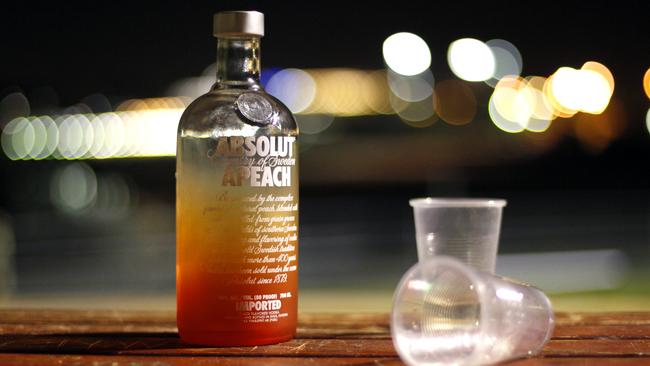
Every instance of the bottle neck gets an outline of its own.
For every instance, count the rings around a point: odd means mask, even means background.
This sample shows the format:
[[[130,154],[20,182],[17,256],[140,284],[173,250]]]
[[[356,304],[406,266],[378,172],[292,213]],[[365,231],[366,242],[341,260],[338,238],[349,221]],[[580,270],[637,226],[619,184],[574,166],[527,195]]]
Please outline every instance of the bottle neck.
[[[216,82],[213,89],[224,89],[237,88],[252,89],[256,90],[261,89],[260,78],[260,37],[248,37],[246,38],[219,38],[217,49],[217,69]]]

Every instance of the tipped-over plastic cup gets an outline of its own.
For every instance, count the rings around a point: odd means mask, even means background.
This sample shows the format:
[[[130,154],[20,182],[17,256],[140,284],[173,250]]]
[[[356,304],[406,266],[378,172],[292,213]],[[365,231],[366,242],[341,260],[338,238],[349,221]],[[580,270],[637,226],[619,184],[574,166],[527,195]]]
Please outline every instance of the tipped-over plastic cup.
[[[543,292],[536,288],[477,270],[451,257],[439,256],[418,263],[404,274],[394,295],[391,319],[391,331],[394,344],[401,358],[409,365],[483,365],[533,355],[541,350],[550,337],[554,326],[554,316],[550,302]]]
[[[494,273],[495,269],[503,207],[506,205],[506,200],[500,199],[439,198],[417,198],[409,201],[414,211],[418,256],[419,262],[436,255],[447,255],[457,258],[463,262],[486,272]]]

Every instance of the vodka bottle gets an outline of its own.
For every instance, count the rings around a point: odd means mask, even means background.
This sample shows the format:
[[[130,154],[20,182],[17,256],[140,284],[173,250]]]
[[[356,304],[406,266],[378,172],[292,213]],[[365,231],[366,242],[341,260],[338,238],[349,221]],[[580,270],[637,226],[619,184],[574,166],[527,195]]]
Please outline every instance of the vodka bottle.
[[[295,335],[297,317],[298,169],[297,125],[289,109],[278,100],[265,92],[260,82],[260,38],[264,35],[263,14],[253,11],[231,11],[215,14],[214,34],[218,39],[217,64],[217,81],[209,92],[195,100],[182,115],[178,130],[176,178],[177,212],[177,321],[181,339],[187,343],[222,346],[258,345],[275,343],[291,339]]]

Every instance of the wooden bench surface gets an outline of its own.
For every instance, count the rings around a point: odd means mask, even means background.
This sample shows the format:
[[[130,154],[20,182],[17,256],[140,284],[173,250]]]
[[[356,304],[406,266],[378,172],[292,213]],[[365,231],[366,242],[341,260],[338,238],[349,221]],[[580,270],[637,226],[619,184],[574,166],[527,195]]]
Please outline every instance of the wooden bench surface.
[[[174,313],[165,311],[51,310],[0,310],[0,365],[83,365],[110,366],[233,365],[402,365],[390,340],[388,314],[301,314],[297,339],[276,345],[251,347],[207,348],[183,345],[178,338]],[[552,339],[538,357],[512,361],[508,365],[650,365],[650,312],[631,313],[560,313],[556,315],[557,325]]]

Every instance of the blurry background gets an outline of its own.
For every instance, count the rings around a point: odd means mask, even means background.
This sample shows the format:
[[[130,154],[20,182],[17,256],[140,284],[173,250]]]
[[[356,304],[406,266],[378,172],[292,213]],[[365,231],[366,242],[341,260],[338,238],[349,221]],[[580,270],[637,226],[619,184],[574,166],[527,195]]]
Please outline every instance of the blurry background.
[[[510,201],[504,212],[498,272],[529,281],[548,291],[559,310],[650,310],[650,109],[649,5],[644,1],[559,3],[475,2],[467,1],[358,5],[329,2],[280,3],[248,2],[93,3],[89,4],[10,2],[0,12],[2,55],[0,66],[0,173],[0,306],[174,308],[175,264],[174,204],[175,132],[182,110],[214,83],[216,42],[212,37],[212,14],[220,10],[247,9],[265,12],[267,36],[262,40],[263,84],[295,112],[301,129],[301,183],[300,274],[302,310],[388,310],[393,289],[403,272],[416,261],[414,229],[408,198],[420,196],[504,197]]]

